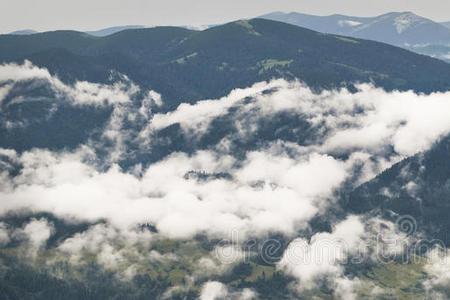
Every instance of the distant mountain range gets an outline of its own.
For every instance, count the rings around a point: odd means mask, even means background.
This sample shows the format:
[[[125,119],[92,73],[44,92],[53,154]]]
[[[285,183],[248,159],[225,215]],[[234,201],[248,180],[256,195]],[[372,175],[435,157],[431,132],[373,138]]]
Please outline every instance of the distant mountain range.
[[[123,26],[119,26],[109,27],[98,30],[88,31],[84,32],[90,35],[99,37],[103,37],[117,33],[125,30],[134,29],[139,29],[148,28],[147,26],[139,25],[127,25]],[[39,32],[34,30],[28,29],[24,30],[22,30],[14,31],[7,34],[14,35],[29,35],[39,33]],[[205,25],[203,26],[181,26],[184,28],[194,30],[204,30],[217,25]]]
[[[351,36],[366,39],[375,40],[399,46],[411,46],[425,44],[441,44],[450,43],[450,30],[442,25],[429,19],[418,16],[411,12],[394,12],[375,17],[366,17],[364,18],[341,15],[321,16],[315,16],[296,13],[275,13],[262,16],[264,18],[284,22],[322,32]]]
[[[275,77],[298,78],[315,88],[331,88],[354,82],[372,82],[387,89],[414,90],[424,92],[447,90],[450,86],[450,66],[440,61],[385,44],[335,35],[328,35],[280,22],[262,19],[255,19],[247,21],[238,21],[200,31],[196,31],[178,27],[163,27],[127,30],[101,38],[75,31],[58,31],[27,35],[0,35],[0,62],[31,60],[35,64],[46,67],[64,80],[87,80],[95,82],[107,82],[111,69],[125,74],[138,84],[157,90],[165,96],[168,105],[175,107],[184,99],[194,100],[221,96],[237,87],[244,87],[262,80],[268,80]]]
[[[336,34],[378,41],[406,48],[419,53],[433,56],[445,60],[449,60],[450,48],[450,34],[449,23],[438,23],[410,12],[394,12],[375,17],[358,17],[342,15],[317,16],[293,12],[289,13],[277,12],[261,16],[261,18],[284,22],[291,24],[326,33]],[[440,46],[440,49],[433,50],[435,46]]]
[[[84,32],[94,36],[101,37],[107,36],[124,30],[133,29],[140,29],[145,28],[145,26],[139,25],[128,25],[126,26],[118,26],[105,28],[100,30],[92,31],[88,31]]]
[[[145,28],[145,26],[139,25],[128,25],[124,26],[118,26],[110,27],[98,30],[90,31],[88,31],[84,32],[94,36],[101,37],[107,36],[124,30],[131,29],[138,29]],[[20,30],[8,33],[11,35],[29,35],[39,33],[39,32],[34,30],[28,29],[24,30]]]
[[[317,31],[322,32],[378,41],[405,48],[418,53],[438,58],[445,61],[450,62],[450,22],[443,22],[439,23],[432,20],[417,15],[411,12],[393,12],[374,17],[359,17],[343,15],[318,16],[294,12],[287,13],[281,12],[275,12],[260,16],[260,18],[283,22]],[[103,37],[117,33],[129,29],[141,29],[147,27],[142,25],[128,25],[124,26],[117,26],[91,31],[84,31],[88,34],[99,37]],[[12,32],[8,34],[15,35],[28,35],[38,33],[38,31],[27,29]],[[218,25],[205,25],[203,26],[180,26],[191,30],[204,30]]]

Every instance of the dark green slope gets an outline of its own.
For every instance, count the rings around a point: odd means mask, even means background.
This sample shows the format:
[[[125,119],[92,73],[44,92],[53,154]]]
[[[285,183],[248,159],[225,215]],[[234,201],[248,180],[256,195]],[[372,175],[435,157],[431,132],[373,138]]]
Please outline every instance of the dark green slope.
[[[26,36],[0,36],[0,61],[20,61],[27,59],[46,67],[64,79],[79,79],[103,82],[108,78],[107,73],[112,69],[126,74],[140,85],[161,92],[169,104],[168,110],[183,101],[222,96],[234,88],[247,86],[255,82],[276,77],[299,78],[315,88],[328,88],[356,82],[373,82],[387,89],[413,89],[422,93],[450,89],[450,66],[434,59],[381,43],[323,34],[283,23],[260,19],[254,19],[249,21],[238,21],[202,31],[195,31],[173,27],[128,30],[106,37],[93,37],[83,33],[64,31],[51,32]]]
[[[434,146],[428,151],[414,156],[404,160],[382,173],[376,178],[361,186],[351,193],[347,200],[345,207],[350,211],[362,213],[374,210],[379,210],[400,215],[411,215],[417,220],[418,229],[427,232],[429,237],[440,239],[448,245],[450,240],[450,135]]]
[[[64,48],[74,53],[78,53],[95,42],[96,38],[84,33],[73,31],[55,31],[51,32],[47,32],[24,36],[18,35],[0,35],[0,58],[4,61],[14,60],[21,57],[28,57],[34,53],[52,49]]]
[[[414,89],[427,92],[440,89],[447,90],[450,86],[448,82],[450,67],[440,61],[406,51],[402,49],[375,42],[324,34],[287,24],[259,19],[247,21],[240,21],[213,28],[194,35],[180,46],[182,50],[179,56],[197,53],[196,62],[210,62],[200,67],[199,73],[211,71],[221,61],[226,62],[231,72],[235,70],[240,74],[236,80],[241,76],[246,75],[251,78],[264,79],[279,75],[287,77],[297,77],[314,87],[333,87],[345,82],[364,81],[373,81],[384,88]],[[265,60],[277,60],[280,64],[264,70],[261,66]],[[287,66],[280,63],[290,61]]]
[[[16,35],[0,35],[0,58],[3,60],[16,59],[22,56],[28,56],[36,52],[58,48],[63,48],[75,54],[94,56],[109,53],[123,53],[140,57],[139,54],[144,55],[153,55],[158,52],[166,51],[172,41],[185,38],[195,32],[183,28],[173,27],[160,27],[156,28],[127,30],[111,35],[104,37],[96,37],[85,33],[73,31],[56,31],[40,33],[33,35],[24,36]]]

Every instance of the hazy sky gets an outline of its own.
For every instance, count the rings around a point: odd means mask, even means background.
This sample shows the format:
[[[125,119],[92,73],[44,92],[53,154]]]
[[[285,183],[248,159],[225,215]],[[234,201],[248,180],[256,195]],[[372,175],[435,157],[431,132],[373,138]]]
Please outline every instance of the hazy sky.
[[[295,11],[323,15],[336,13],[366,16],[371,16],[390,11],[412,11],[424,16],[440,21],[450,21],[450,0],[444,0],[189,0],[55,0],[0,0],[0,32],[4,33],[20,29],[50,30],[55,29],[73,29],[84,30],[97,29],[110,26],[131,24],[148,25],[195,25],[219,23],[236,19],[253,17],[272,11]]]

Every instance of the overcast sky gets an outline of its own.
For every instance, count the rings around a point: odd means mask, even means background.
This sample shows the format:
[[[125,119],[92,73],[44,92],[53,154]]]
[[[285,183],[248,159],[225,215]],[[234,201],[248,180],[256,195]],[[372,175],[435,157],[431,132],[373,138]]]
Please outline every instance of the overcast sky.
[[[21,29],[49,30],[60,29],[66,29],[89,30],[112,26],[134,24],[153,26],[154,25],[196,25],[220,23],[242,18],[248,18],[274,11],[294,11],[322,15],[326,15],[336,13],[363,16],[371,16],[380,14],[390,11],[412,11],[418,14],[440,21],[450,21],[450,0],[444,0],[76,0],[0,0],[0,32],[4,33]]]

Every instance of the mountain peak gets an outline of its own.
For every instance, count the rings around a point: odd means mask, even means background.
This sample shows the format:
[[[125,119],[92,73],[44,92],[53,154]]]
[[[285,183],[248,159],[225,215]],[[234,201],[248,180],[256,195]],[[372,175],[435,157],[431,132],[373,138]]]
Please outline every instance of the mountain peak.
[[[414,26],[429,22],[428,20],[415,14],[411,12],[406,12],[398,14],[395,18],[394,23],[395,27],[398,34],[402,34],[405,31]]]
[[[300,14],[284,15],[278,14],[274,16],[268,15],[261,17],[273,20],[287,23],[325,33],[335,34],[378,41],[402,47],[407,47],[429,45],[440,45],[445,46],[450,44],[450,24],[440,23],[418,15],[411,11],[400,11],[396,12],[391,12],[381,15],[373,17],[364,17],[348,16],[336,14],[328,16],[319,16]],[[442,57],[436,53],[435,57]],[[417,51],[416,47],[412,50]]]
[[[395,12],[390,12],[377,16],[373,17],[376,18],[387,18],[385,17],[393,18],[404,15],[418,16],[418,15],[411,11],[393,11]]]

